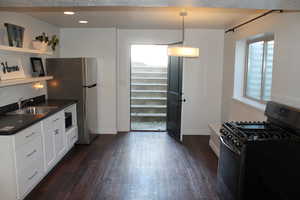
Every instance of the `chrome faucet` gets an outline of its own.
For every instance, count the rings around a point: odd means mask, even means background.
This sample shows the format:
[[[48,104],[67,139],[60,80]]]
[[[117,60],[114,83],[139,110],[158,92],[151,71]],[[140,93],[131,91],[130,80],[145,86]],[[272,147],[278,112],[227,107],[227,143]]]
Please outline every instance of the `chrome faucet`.
[[[20,98],[19,98],[17,103],[18,105],[18,109],[21,110],[24,104],[28,103],[29,102],[33,102],[33,99],[24,100],[22,103],[23,97],[22,97]]]

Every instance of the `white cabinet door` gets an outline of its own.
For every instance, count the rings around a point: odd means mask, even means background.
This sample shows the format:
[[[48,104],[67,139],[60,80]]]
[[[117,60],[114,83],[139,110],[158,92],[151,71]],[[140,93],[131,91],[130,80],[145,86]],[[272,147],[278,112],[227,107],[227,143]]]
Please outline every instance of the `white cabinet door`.
[[[65,130],[64,117],[64,113],[59,113],[55,122],[54,123],[53,128],[54,126],[55,144],[55,150],[57,159],[59,159],[63,157],[67,149],[66,138]],[[58,119],[60,120],[57,120]]]
[[[44,138],[43,136],[44,141],[45,161],[45,170],[47,171],[51,170],[54,165],[61,159],[66,151],[66,143],[65,126],[64,113],[63,111],[54,115],[43,121],[44,127],[43,125]]]
[[[44,145],[45,163],[45,170],[46,172],[50,170],[54,165],[56,160],[55,149],[55,139],[53,131],[53,127],[50,125],[52,125],[51,120],[46,119],[43,123],[43,141]]]
[[[68,128],[68,132],[66,132],[67,138],[67,148],[68,150],[72,148],[77,141],[78,139],[78,130],[77,126],[75,126],[73,127],[69,129]]]

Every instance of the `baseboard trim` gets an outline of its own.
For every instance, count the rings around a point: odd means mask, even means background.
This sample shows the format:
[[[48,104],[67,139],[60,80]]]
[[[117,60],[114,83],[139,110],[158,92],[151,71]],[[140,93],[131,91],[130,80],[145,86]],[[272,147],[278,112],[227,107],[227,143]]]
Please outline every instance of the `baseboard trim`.
[[[184,130],[180,131],[182,132],[182,135],[210,135],[211,132],[210,129],[186,129],[188,130]]]
[[[96,133],[100,135],[103,134],[117,134],[117,130],[111,129],[113,130],[108,129],[104,130],[106,129],[102,129],[98,130],[98,133]]]

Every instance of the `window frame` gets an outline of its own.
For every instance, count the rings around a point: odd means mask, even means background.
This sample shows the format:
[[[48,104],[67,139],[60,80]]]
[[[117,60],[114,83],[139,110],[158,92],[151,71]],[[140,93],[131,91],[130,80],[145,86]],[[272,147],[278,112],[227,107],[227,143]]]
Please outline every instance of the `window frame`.
[[[266,104],[268,102],[263,99],[264,95],[265,82],[266,64],[267,46],[267,42],[272,41],[276,42],[275,41],[274,36],[273,34],[268,34],[266,35],[257,37],[246,41],[245,58],[244,77],[243,96],[244,97],[246,98],[262,104]],[[249,96],[248,97],[246,93],[248,85],[248,83],[247,85],[248,79],[248,73],[249,65],[248,67],[249,59],[249,48],[250,44],[255,43],[257,42],[264,42],[263,51],[263,56],[262,61],[263,59],[262,66],[262,75],[260,93],[260,98],[259,100]],[[272,69],[274,65],[274,60],[273,58]],[[273,75],[272,78],[273,80]]]

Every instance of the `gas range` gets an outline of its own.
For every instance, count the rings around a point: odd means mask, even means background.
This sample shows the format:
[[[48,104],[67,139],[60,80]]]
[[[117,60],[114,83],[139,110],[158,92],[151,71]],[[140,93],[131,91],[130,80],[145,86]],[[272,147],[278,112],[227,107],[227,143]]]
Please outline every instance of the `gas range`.
[[[294,196],[300,196],[300,191],[297,186],[300,178],[300,158],[297,153],[300,152],[300,110],[288,106],[273,102],[268,102],[265,113],[267,120],[262,122],[252,121],[246,121],[228,122],[224,123],[220,131],[221,135],[220,156],[218,170],[218,189],[221,200],[246,200],[261,199],[284,200],[295,199]]]
[[[287,130],[273,123],[265,121],[261,122],[239,121],[241,122],[228,122],[224,123],[222,129],[220,130],[222,138],[228,142],[230,146],[231,145],[240,150],[241,150],[242,146],[248,143],[262,142],[283,141],[288,141],[286,140],[295,141],[300,141],[300,136],[293,132],[294,131]]]

